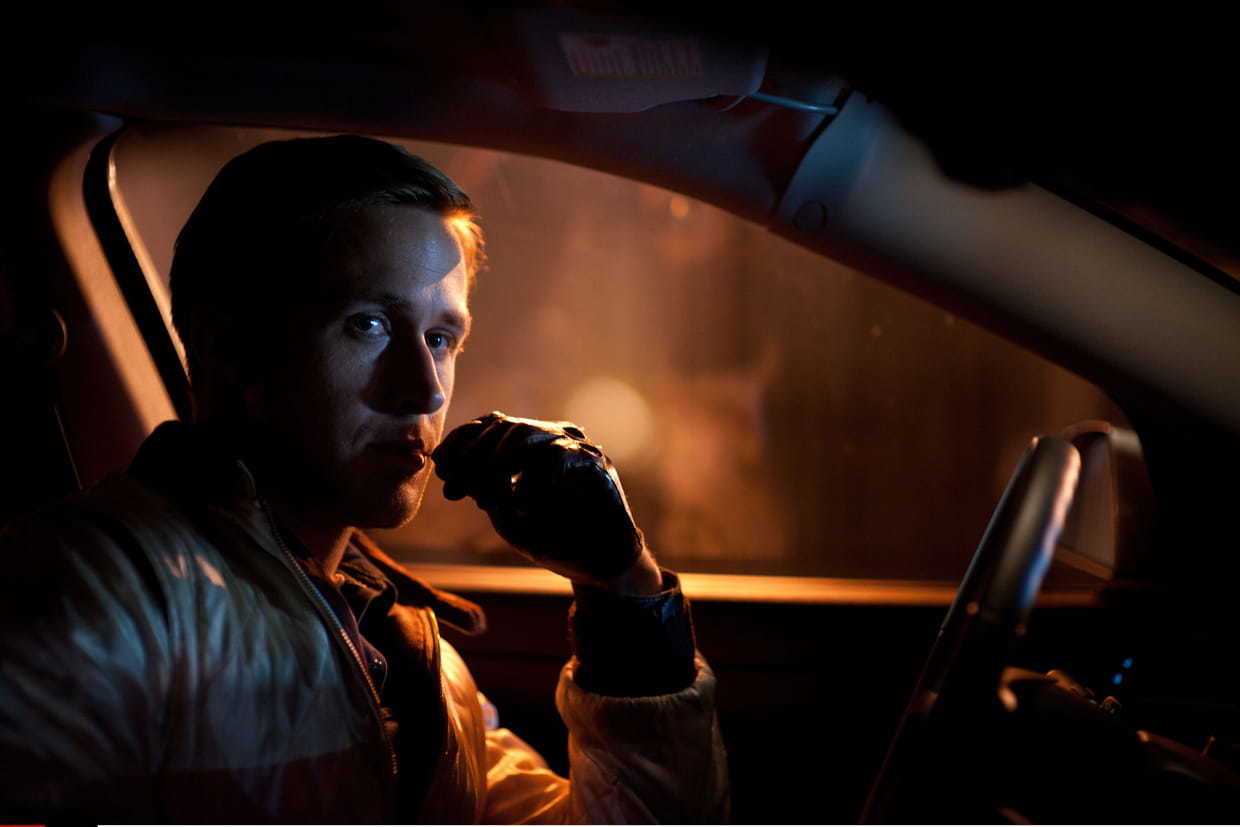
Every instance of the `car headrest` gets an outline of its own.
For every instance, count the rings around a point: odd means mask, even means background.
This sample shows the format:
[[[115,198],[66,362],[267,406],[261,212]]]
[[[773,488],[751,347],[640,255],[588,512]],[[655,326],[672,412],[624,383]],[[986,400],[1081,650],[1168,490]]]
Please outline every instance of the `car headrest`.
[[[1060,434],[1077,448],[1082,459],[1076,494],[1056,550],[1056,558],[1065,564],[1107,580],[1144,580],[1148,574],[1155,501],[1139,440],[1135,431],[1098,420],[1088,420],[1071,426]]]

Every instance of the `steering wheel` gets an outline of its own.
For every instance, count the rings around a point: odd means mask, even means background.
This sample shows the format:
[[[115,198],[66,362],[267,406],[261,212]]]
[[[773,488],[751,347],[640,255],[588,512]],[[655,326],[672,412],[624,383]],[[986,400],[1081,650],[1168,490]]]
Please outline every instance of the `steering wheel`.
[[[950,752],[957,751],[973,760],[980,758],[975,733],[984,744],[987,712],[999,706],[998,683],[1012,643],[1024,634],[1027,617],[1049,566],[1075,492],[1081,457],[1072,443],[1055,437],[1035,438],[1018,464],[996,508],[943,622],[862,813],[862,823],[934,820],[915,808],[929,796],[951,796],[946,786],[977,780],[965,777]]]

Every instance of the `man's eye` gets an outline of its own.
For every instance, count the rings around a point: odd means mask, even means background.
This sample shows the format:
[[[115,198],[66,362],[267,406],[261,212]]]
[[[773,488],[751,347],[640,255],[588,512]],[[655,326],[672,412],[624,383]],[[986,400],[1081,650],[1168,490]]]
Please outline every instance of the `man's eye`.
[[[355,314],[347,319],[346,324],[351,333],[366,337],[377,337],[385,335],[388,331],[388,326],[386,321],[383,317],[371,314]]]
[[[450,335],[439,332],[429,332],[426,337],[427,344],[434,350],[451,350],[454,344],[454,339]]]

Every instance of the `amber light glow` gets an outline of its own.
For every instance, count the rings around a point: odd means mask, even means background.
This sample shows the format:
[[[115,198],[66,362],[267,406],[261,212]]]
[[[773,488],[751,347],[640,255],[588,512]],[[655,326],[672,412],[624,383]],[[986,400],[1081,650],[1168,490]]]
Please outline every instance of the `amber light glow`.
[[[643,396],[630,384],[612,377],[593,377],[575,388],[570,395],[565,408],[567,418],[572,422],[588,423],[588,434],[615,462],[636,462],[650,454],[654,432],[654,419],[649,405]]]

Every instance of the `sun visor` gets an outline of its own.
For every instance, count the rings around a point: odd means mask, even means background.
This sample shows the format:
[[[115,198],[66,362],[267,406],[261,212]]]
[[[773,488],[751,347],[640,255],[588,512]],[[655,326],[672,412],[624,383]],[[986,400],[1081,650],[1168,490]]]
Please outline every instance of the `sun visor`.
[[[906,131],[882,104],[854,93],[819,134],[795,171],[773,216],[772,230],[865,272],[943,301],[956,298],[964,312],[1002,335],[1026,341],[1060,363],[1101,384],[1097,371],[1106,371],[1108,391],[1116,387],[1161,398],[1229,429],[1240,429],[1240,336],[1240,306],[1230,289],[1197,272],[1184,263],[1044,189],[1031,184],[1000,191],[981,190],[946,176],[922,141]]]
[[[707,36],[662,22],[605,17],[560,10],[519,10],[506,14],[503,35],[517,63],[509,68],[531,103],[551,109],[576,112],[617,113],[639,112],[665,103],[723,96],[744,96],[759,90],[767,64],[766,47]]]

